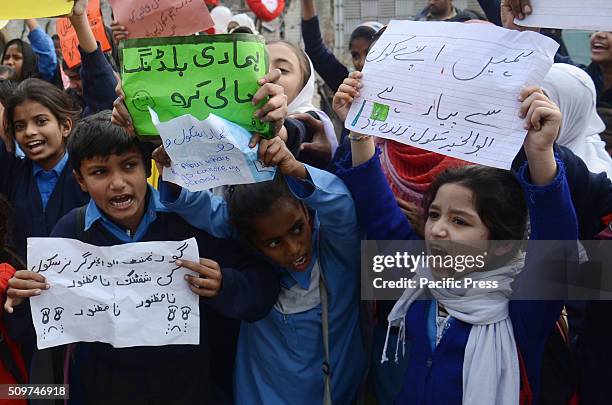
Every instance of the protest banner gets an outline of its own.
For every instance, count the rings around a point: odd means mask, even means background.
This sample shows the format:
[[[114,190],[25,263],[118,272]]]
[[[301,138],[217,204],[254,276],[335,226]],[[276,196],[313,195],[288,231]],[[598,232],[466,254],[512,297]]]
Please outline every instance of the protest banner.
[[[264,123],[254,116],[254,112],[264,104],[253,105],[252,98],[259,88],[258,80],[266,75],[268,68],[268,58],[263,37],[247,34],[151,38],[121,41],[121,74],[126,103],[138,135],[158,135],[149,112],[149,106],[157,113],[161,122],[189,114],[200,120],[206,119],[211,112],[252,132],[256,132],[268,137],[272,135],[271,123]]]
[[[517,32],[489,25],[433,22],[392,21],[384,33],[367,55],[360,97],[354,100],[345,123],[346,128],[359,133],[377,136],[468,161],[500,168],[510,168],[512,160],[520,149],[527,133],[518,115],[520,106],[518,99],[521,88],[526,85],[539,85],[551,66],[558,46],[553,40],[532,32]]]
[[[76,32],[68,18],[61,18],[56,20],[56,29],[59,37],[63,57],[68,67],[72,68],[81,64],[81,59],[77,44],[79,44]],[[102,51],[106,52],[111,50],[111,46],[109,40],[106,35],[103,18],[101,13],[99,0],[90,0],[88,4],[87,12],[89,23],[96,39],[100,44]]]
[[[72,1],[60,0],[46,0],[42,1],[38,0],[21,0],[17,1],[13,0],[0,0],[0,19],[23,19],[36,18],[53,17],[63,15],[70,13],[74,4]]]
[[[165,149],[172,161],[172,166],[163,170],[163,179],[195,192],[225,185],[245,184],[273,180],[276,170],[272,167],[264,167],[257,157],[258,147],[250,149],[249,144],[251,134],[243,128],[211,113],[206,120],[200,121],[190,115],[185,115],[166,122],[160,123],[156,113],[151,110],[152,119],[160,134]]]
[[[121,25],[126,27],[130,38],[141,38],[175,36],[185,36],[206,30],[215,25],[203,0],[134,0],[130,1],[120,0],[110,0],[115,20]]]
[[[612,30],[612,2],[609,0],[583,0],[579,1],[571,0],[531,0],[532,13],[528,15],[522,20],[515,19],[515,24],[528,27],[535,27],[565,29],[585,30],[608,31]]]
[[[143,242],[107,247],[97,247],[76,240],[59,238],[28,238],[28,269],[44,275],[50,288],[41,294],[30,299],[31,313],[37,336],[37,347],[41,349],[74,342],[102,342],[110,344],[114,347],[153,346],[173,344],[199,344],[199,297],[191,291],[183,276],[193,272],[175,265],[177,259],[199,261],[198,247],[195,239],[167,242]]]

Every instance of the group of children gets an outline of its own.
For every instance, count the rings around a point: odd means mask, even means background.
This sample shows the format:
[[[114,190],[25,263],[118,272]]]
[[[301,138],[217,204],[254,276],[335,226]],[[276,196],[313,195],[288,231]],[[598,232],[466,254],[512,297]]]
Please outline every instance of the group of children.
[[[611,166],[585,131],[595,107],[596,93],[577,72],[574,91],[551,75],[544,89],[529,87],[520,94],[521,112],[528,133],[511,171],[476,165],[348,131],[338,138],[328,114],[314,107],[315,68],[334,90],[333,112],[343,121],[363,85],[361,68],[369,47],[380,36],[378,24],[369,23],[356,29],[349,44],[357,70],[351,74],[322,44],[313,1],[302,0],[307,54],[290,42],[269,43],[270,71],[261,81],[253,102],[267,100],[256,113],[262,120],[274,123],[275,138],[252,138],[262,164],[278,168],[273,181],[227,187],[222,196],[209,191],[194,193],[160,180],[157,189],[148,183],[154,158],[160,172],[171,162],[161,146],[156,149],[135,135],[122,91],[107,56],[100,51],[82,9],[69,16],[80,40],[82,96],[69,95],[53,81],[59,68],[55,54],[52,69],[43,68],[41,48],[48,49],[50,41],[31,38],[32,50],[23,42],[7,45],[2,62],[14,70],[13,80],[0,83],[6,141],[0,144],[0,243],[3,255],[0,270],[0,290],[5,310],[0,319],[1,383],[70,384],[70,404],[191,404],[226,403],[249,404],[346,404],[367,402],[372,390],[380,404],[547,404],[552,391],[568,391],[561,404],[576,400],[575,387],[551,386],[543,366],[565,303],[558,301],[510,301],[512,283],[522,272],[539,272],[538,250],[523,255],[517,242],[499,246],[492,241],[559,240],[591,239],[603,230],[612,208]],[[28,301],[54,287],[42,274],[25,270],[26,238],[34,236],[71,238],[102,247],[148,241],[173,241],[196,237],[201,260],[176,262],[193,273],[184,280],[200,299],[200,345],[116,348],[102,342],[82,342],[38,351]],[[379,302],[369,311],[360,300],[361,240],[425,240],[429,246],[454,241],[469,242],[488,254],[484,271],[470,274],[473,279],[499,281],[500,287],[473,295],[446,288],[409,288],[398,302]],[[460,272],[422,267],[417,274],[431,280],[466,276]],[[567,121],[570,96],[581,97],[578,105],[590,106]],[[557,253],[569,265],[578,259],[570,243]],[[567,148],[557,145],[565,134],[579,146]],[[583,332],[592,339],[598,328],[586,322]],[[604,353],[600,366],[611,373]],[[32,25],[31,36],[44,34]]]

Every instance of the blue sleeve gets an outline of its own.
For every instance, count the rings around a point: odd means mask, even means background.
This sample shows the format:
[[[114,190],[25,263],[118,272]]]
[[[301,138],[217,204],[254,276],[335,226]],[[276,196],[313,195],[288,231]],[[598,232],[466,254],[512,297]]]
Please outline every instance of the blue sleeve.
[[[343,81],[349,74],[348,70],[323,43],[320,30],[318,16],[316,16],[309,20],[302,20],[301,24],[302,36],[304,41],[306,54],[309,56],[317,73],[322,77],[325,82],[335,93]]]
[[[578,260],[577,253],[578,228],[576,216],[572,202],[564,165],[561,160],[557,160],[558,170],[557,177],[547,186],[536,186],[530,183],[527,163],[523,165],[516,176],[523,187],[528,208],[531,227],[531,241],[540,240],[557,241],[554,245],[550,242],[551,250],[536,249],[534,245],[528,245],[524,272],[546,272],[551,266],[551,260],[554,259],[554,272],[565,272],[570,267],[576,265]],[[564,302],[556,300],[525,301],[521,300],[515,300],[510,303],[510,314],[518,341],[520,349],[527,351],[534,350],[531,354],[541,352],[544,344],[561,312]],[[537,280],[546,278],[546,274],[541,276]]]
[[[594,174],[589,171],[585,163],[569,149],[563,146],[555,145],[555,152],[563,161],[570,190],[579,225],[580,239],[590,240],[605,228],[602,218],[612,211],[612,183],[605,173]],[[513,163],[513,168],[517,170],[526,162],[526,156],[522,148]]]
[[[361,234],[357,220],[354,201],[349,191],[340,178],[326,171],[321,170],[305,164],[309,177],[306,181],[290,177],[286,177],[289,187],[295,196],[302,201],[311,209],[315,211],[322,227],[326,234],[337,240],[345,239]]]
[[[498,26],[502,27],[501,12],[501,4],[500,0],[478,0],[479,4],[483,10],[488,20]]]
[[[171,191],[168,183],[161,181],[159,187],[161,203],[170,211],[176,213],[193,226],[197,228],[205,231],[218,238],[231,239],[239,239],[238,233],[229,223],[229,211],[225,199],[219,196],[213,195],[210,191],[192,192],[182,188],[177,198],[175,191]]]
[[[211,299],[205,299],[208,305],[224,316],[249,322],[254,322],[263,318],[267,315],[277,301],[280,290],[280,281],[278,273],[274,271],[273,267],[260,257],[250,253],[247,247],[234,241],[222,240],[216,240],[219,245],[216,251],[225,253],[216,258],[222,269],[222,287],[218,295]]]
[[[104,55],[98,42],[98,48],[94,51],[90,53],[86,53],[79,47],[82,62],[80,71],[83,89],[83,95],[85,102],[85,107],[84,116],[90,115],[100,111],[113,109],[113,102],[116,98],[115,89],[117,82],[113,69]]]
[[[517,177],[524,190],[529,212],[531,231],[531,240],[578,240],[578,225],[565,170],[565,165],[560,159],[556,159],[558,169],[556,177],[551,183],[545,186],[538,186],[531,184],[528,163],[524,164],[517,173]]]
[[[28,33],[28,38],[31,44],[33,52],[38,55],[38,70],[42,78],[48,81],[52,81],[54,79],[57,67],[57,57],[52,39],[39,27]]]
[[[336,173],[344,182],[352,194],[356,206],[359,223],[370,240],[399,240],[420,239],[415,233],[403,212],[401,211],[384,175],[379,158],[379,150],[369,161],[355,167],[351,167],[352,156],[349,152],[346,158],[337,164]]]

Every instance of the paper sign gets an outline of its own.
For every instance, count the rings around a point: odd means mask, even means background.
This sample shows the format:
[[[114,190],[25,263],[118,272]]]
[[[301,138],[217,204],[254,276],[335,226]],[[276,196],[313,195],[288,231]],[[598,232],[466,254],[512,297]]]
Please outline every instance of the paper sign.
[[[0,19],[20,19],[37,18],[52,17],[69,14],[75,2],[66,0],[46,0],[42,1],[38,0],[21,0],[17,1],[13,0],[0,0]]]
[[[509,168],[526,135],[522,120],[518,116],[520,104],[518,98],[522,85],[539,85],[552,65],[554,55],[558,46],[553,40],[532,32],[519,32],[488,25],[439,22],[392,21],[387,29],[367,55],[360,97],[355,99],[345,123],[345,127],[358,133],[377,136],[468,161],[500,168]]]
[[[271,123],[263,123],[253,115],[259,106],[252,105],[252,97],[259,88],[257,81],[267,74],[268,60],[263,37],[247,34],[152,38],[121,41],[123,89],[126,95],[126,104],[134,123],[136,131],[141,135],[158,135],[157,131],[151,120],[148,108],[153,108],[163,122],[189,113],[199,119],[205,119],[211,113],[231,121],[250,131],[270,136],[272,132]]]
[[[612,31],[612,1],[608,0],[531,0],[531,4],[533,12],[522,20],[515,19],[515,24],[530,27],[535,27],[565,29],[608,31]]]
[[[56,27],[60,42],[63,57],[70,69],[81,64],[81,59],[77,44],[79,44],[76,32],[68,18],[61,18],[56,21]],[[106,35],[103,18],[100,9],[99,0],[90,0],[87,10],[88,19],[96,40],[100,43],[102,51],[106,52],[111,50],[111,45]]]
[[[239,126],[212,114],[205,121],[200,121],[190,115],[185,115],[160,124],[156,113],[150,109],[151,116],[161,136],[164,147],[172,161],[172,166],[163,170],[163,179],[195,192],[225,185],[245,184],[273,180],[276,168],[263,166],[257,157],[258,148],[249,148],[250,133]]]
[[[215,25],[203,0],[110,0],[115,20],[125,27],[129,33],[129,38],[142,38],[168,36],[185,36],[206,30]]]
[[[74,342],[102,342],[110,344],[114,347],[153,346],[176,344],[199,344],[199,297],[190,290],[184,275],[193,273],[189,270],[177,267],[175,261],[180,258],[186,260],[199,261],[197,242],[194,238],[177,242],[143,242],[107,247],[97,247],[76,240],[57,238],[28,238],[28,268],[45,276],[51,288],[40,295],[30,299],[32,317],[37,336],[37,346],[41,349]]]

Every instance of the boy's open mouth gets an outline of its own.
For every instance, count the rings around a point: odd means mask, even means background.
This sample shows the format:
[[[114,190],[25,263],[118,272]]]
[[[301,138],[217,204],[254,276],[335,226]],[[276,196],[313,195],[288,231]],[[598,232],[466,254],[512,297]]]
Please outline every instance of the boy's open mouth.
[[[309,261],[309,256],[308,254],[304,254],[297,259],[292,262],[293,268],[298,271],[302,271],[306,269],[306,268],[309,264],[310,260]]]
[[[131,205],[133,201],[133,197],[132,196],[128,194],[124,194],[124,195],[115,196],[110,199],[110,205],[114,208],[119,209],[123,209],[127,208]]]

